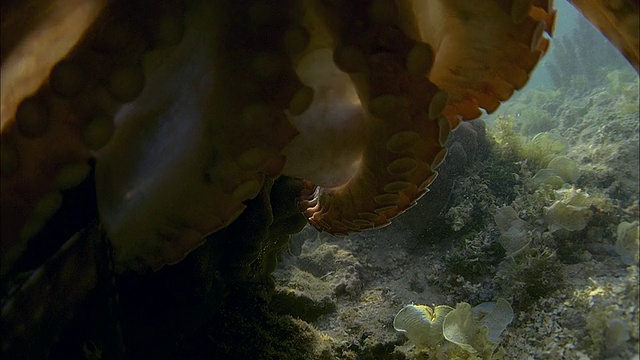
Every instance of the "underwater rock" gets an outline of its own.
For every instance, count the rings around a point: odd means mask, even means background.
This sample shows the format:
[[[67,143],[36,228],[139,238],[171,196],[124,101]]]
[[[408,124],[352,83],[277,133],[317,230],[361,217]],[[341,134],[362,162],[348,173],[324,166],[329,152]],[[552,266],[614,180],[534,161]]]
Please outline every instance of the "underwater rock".
[[[445,162],[452,170],[453,174],[458,175],[462,173],[473,163],[482,160],[488,155],[489,141],[486,135],[486,123],[481,119],[460,123],[456,129],[451,133],[447,142],[446,146],[449,150]],[[466,161],[455,161],[452,157],[454,149],[461,152],[461,157]]]
[[[276,313],[290,315],[307,322],[315,322],[320,316],[334,312],[337,304],[328,297],[324,297],[319,300],[314,299],[306,294],[296,290],[281,287],[277,287],[273,295],[269,304],[269,308]]]
[[[362,266],[358,260],[349,252],[342,250],[339,246],[326,243],[322,243],[312,251],[303,253],[298,260],[298,267],[329,283],[334,290],[335,295],[347,295],[353,299],[357,299],[363,290]]]
[[[415,229],[421,229],[432,225],[424,219],[442,217],[446,212],[452,193],[456,178],[470,172],[473,166],[486,158],[489,153],[490,143],[486,133],[486,124],[484,120],[478,119],[460,123],[456,129],[451,132],[445,146],[448,150],[445,160],[438,168],[438,176],[430,186],[430,189],[415,206],[400,217],[400,221],[407,227]]]

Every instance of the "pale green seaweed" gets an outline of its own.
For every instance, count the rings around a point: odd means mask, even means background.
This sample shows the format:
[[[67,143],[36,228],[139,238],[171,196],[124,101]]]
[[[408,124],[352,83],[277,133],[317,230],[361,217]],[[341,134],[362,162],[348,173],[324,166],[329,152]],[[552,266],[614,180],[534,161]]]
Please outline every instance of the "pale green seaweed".
[[[629,331],[626,322],[618,318],[614,318],[608,322],[604,332],[605,352],[607,356],[612,356],[617,354],[623,350],[626,343],[630,338]]]
[[[519,218],[516,211],[510,206],[504,206],[506,207],[497,208],[494,214],[494,220],[501,235],[498,240],[500,244],[505,250],[507,252],[507,256],[512,257],[518,254],[530,244],[531,240],[529,233],[532,229],[531,225]]]
[[[568,141],[560,135],[548,132],[541,132],[536,135],[530,140],[524,143],[520,154],[525,158],[530,159],[541,165],[547,164],[555,157],[568,151],[569,145]]]
[[[558,154],[566,152],[569,146],[568,142],[565,138],[560,135],[554,133],[546,132],[542,132],[537,134],[531,139],[529,143],[539,149],[552,153]]]
[[[494,359],[500,357],[501,352],[496,350],[499,337],[513,319],[513,311],[509,303],[503,299],[499,299],[494,303],[483,303],[473,308],[467,303],[459,303],[455,309],[445,305],[440,305],[433,308],[422,305],[408,305],[399,311],[394,320],[394,328],[398,331],[403,332],[416,347],[417,351],[425,351],[439,358],[454,358]]]
[[[504,298],[499,298],[494,302],[486,302],[475,306],[472,310],[477,317],[480,317],[481,321],[488,329],[488,337],[490,341],[495,342],[499,341],[499,337],[511,322],[514,317],[514,313],[510,304]],[[484,317],[481,316],[485,313]]]
[[[549,207],[545,207],[544,215],[545,219],[549,224],[549,230],[552,232],[562,229],[570,231],[578,231],[584,229],[593,215],[591,208],[593,201],[587,193],[573,187],[569,189],[562,189],[556,193],[561,199],[556,201]]]
[[[561,188],[565,184],[565,180],[561,177],[559,175],[556,170],[550,169],[545,168],[540,170],[533,176],[533,180],[536,186],[538,187],[544,184],[550,185],[555,189]]]
[[[458,304],[455,309],[446,315],[443,325],[443,332],[445,339],[457,345],[466,351],[473,354],[480,352],[484,352],[485,348],[488,344],[488,328],[474,318],[469,304],[464,302]]]
[[[627,222],[622,222],[618,225],[617,230],[616,252],[621,256],[622,262],[626,265],[638,264],[640,255],[639,253],[640,241],[640,226],[637,220],[631,223]]]
[[[565,156],[557,156],[551,160],[547,166],[547,168],[555,171],[561,178],[567,182],[571,183],[575,183],[579,176],[579,171],[576,162],[569,158]]]
[[[447,314],[454,309],[449,306],[443,305],[437,306],[433,309],[428,306],[411,304],[406,306],[398,312],[394,319],[393,325],[396,330],[404,333],[415,346],[419,348],[435,348],[444,339],[443,332],[443,322]]]

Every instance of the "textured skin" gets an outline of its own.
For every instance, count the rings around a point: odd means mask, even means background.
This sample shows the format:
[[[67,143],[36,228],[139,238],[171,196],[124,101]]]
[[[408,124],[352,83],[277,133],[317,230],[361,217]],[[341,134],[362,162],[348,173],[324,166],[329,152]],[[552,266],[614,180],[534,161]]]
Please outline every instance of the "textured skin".
[[[543,33],[552,33],[555,14],[550,1],[475,0],[407,1],[253,1],[208,2],[203,0],[171,1],[34,0],[5,2],[2,7],[1,136],[2,180],[1,184],[2,275],[10,274],[14,262],[59,206],[62,192],[77,185],[89,172],[88,159],[96,159],[96,185],[101,222],[113,246],[119,271],[155,269],[180,261],[209,235],[229,226],[245,210],[245,202],[257,196],[266,179],[284,175],[307,180],[299,206],[311,224],[322,230],[342,234],[386,225],[394,217],[412,206],[428,190],[446,153],[443,144],[460,120],[478,117],[481,109],[491,112],[523,85],[550,43]],[[67,279],[67,269],[82,275],[77,294],[67,301],[64,286],[54,286],[52,295],[61,309],[74,304],[94,285],[95,262],[87,261],[85,271],[76,265],[87,243],[63,248],[42,278]],[[637,67],[637,43],[615,42]],[[616,12],[637,23],[638,7],[632,1]],[[600,25],[606,34],[618,31],[626,38],[630,31],[610,22]],[[38,296],[37,286],[27,282],[25,296]],[[2,319],[17,319],[4,302]],[[590,17],[589,3],[573,2]],[[43,322],[36,313],[28,326]]]
[[[2,91],[3,126],[2,239],[8,265],[59,206],[60,192],[80,182],[88,174],[87,158],[96,157],[96,185],[101,220],[114,248],[119,269],[144,270],[178,262],[202,242],[205,236],[229,225],[244,209],[243,202],[256,196],[265,178],[282,174],[308,180],[309,194],[299,206],[315,227],[338,235],[386,225],[390,219],[408,209],[425,193],[445,155],[444,140],[459,120],[478,117],[481,107],[490,112],[524,84],[549,43],[541,34],[553,30],[554,10],[518,2],[435,1],[397,4],[386,0],[350,2],[265,2],[145,1],[108,3],[95,0],[66,0],[57,11],[46,9],[32,21],[35,29],[22,27],[28,6],[13,2],[4,13],[3,27],[18,32],[7,45],[8,56],[3,59],[3,84],[31,84]],[[25,71],[19,61],[30,56],[41,58],[41,46],[28,46],[39,41],[39,29],[58,40],[35,74]],[[69,29],[55,15],[70,7],[87,10],[73,18],[97,18]],[[67,33],[85,33],[67,40]],[[479,26],[489,35],[479,38]]]

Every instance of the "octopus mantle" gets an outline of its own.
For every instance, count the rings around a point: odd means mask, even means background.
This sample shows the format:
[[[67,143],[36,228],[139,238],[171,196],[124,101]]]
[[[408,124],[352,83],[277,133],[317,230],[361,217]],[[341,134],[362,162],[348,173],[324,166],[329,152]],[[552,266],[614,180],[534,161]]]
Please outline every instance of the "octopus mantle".
[[[95,161],[95,186],[100,219],[114,252],[118,271],[155,269],[178,262],[210,235],[230,225],[245,209],[245,203],[258,194],[266,179],[283,175],[306,180],[297,206],[317,229],[340,235],[387,225],[391,219],[411,207],[427,190],[446,154],[444,143],[459,121],[479,117],[483,109],[490,113],[527,83],[529,75],[549,46],[556,13],[550,0],[306,1],[105,0],[15,1],[2,4],[1,101],[1,224],[2,276],[8,275],[25,248],[61,206],[65,194],[93,172],[89,161]],[[575,0],[576,5],[617,44],[634,65],[638,65],[638,2]],[[76,255],[85,248],[70,245],[62,249]],[[85,270],[87,288],[94,274]],[[77,261],[70,267],[87,266]]]

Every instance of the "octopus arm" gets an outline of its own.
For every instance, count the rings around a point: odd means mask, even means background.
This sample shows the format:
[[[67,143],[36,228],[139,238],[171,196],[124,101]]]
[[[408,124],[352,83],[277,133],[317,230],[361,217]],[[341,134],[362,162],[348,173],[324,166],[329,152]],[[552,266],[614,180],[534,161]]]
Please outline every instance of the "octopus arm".
[[[435,54],[434,63],[428,78],[438,86],[449,93],[448,105],[444,112],[455,127],[458,116],[468,120],[481,116],[481,108],[490,113],[496,110],[500,103],[510,98],[514,91],[522,88],[528,80],[530,74],[548,47],[550,41],[542,35],[546,32],[552,34],[555,21],[555,11],[550,4],[527,1],[486,1],[482,2],[458,0],[459,1],[441,1],[415,2],[412,10],[418,19],[419,36],[427,43],[433,46]]]
[[[342,234],[387,225],[390,219],[407,210],[426,192],[446,154],[444,144],[450,131],[460,120],[479,117],[482,107],[490,113],[527,82],[530,73],[549,46],[543,32],[552,33],[555,12],[548,3],[512,1],[432,1],[398,2],[381,0],[372,2],[330,3],[307,2],[306,24],[313,29],[311,45],[330,47],[336,67],[350,76],[335,76],[332,87],[353,89],[358,100],[342,100],[338,108],[351,109],[361,105],[361,110],[346,111],[336,114],[322,110],[316,103],[322,99],[316,96],[309,111],[292,120],[301,133],[288,148],[287,163],[284,169],[286,175],[302,177],[319,186],[311,196],[299,204],[311,223],[319,229],[336,234]],[[310,76],[309,65],[301,60],[298,70],[303,80],[320,94],[327,79]],[[345,129],[362,129],[361,136],[337,130],[336,121]],[[315,143],[313,161],[304,150],[304,143]],[[314,164],[321,171],[305,168],[302,164]],[[305,128],[315,126],[316,130],[309,132]],[[323,39],[314,39],[317,33]]]
[[[87,119],[70,110],[70,100],[55,96],[55,89],[68,87],[69,81],[48,82],[49,76],[58,62],[69,54],[80,41],[86,30],[95,22],[106,1],[100,0],[68,0],[64,1],[13,1],[2,4],[0,88],[1,170],[2,180],[0,184],[2,201],[0,221],[2,230],[0,243],[3,256],[2,274],[9,267],[28,238],[38,231],[51,214],[56,211],[61,198],[60,191],[82,180],[88,166],[86,162],[90,156],[89,148],[80,138],[77,132],[87,126]],[[81,106],[85,112],[90,112],[89,106]]]
[[[243,21],[227,25],[227,18],[249,18],[250,9],[236,7],[232,4],[215,4],[205,1],[191,1],[186,4],[184,36],[176,47],[146,54],[143,61],[147,85],[140,96],[120,111],[116,117],[117,130],[109,144],[97,154],[96,181],[100,216],[113,244],[120,271],[131,269],[143,271],[149,266],[155,271],[164,265],[177,263],[204,241],[206,236],[225,227],[235,220],[245,209],[243,202],[257,195],[266,177],[278,176],[285,161],[280,151],[296,133],[284,114],[284,109],[291,106],[291,98],[299,88],[304,89],[295,76],[283,53],[257,51],[262,42],[248,43],[241,36]],[[265,21],[260,18],[247,21]]]
[[[432,1],[398,2],[387,0],[344,2],[305,1],[298,4],[259,2],[253,3],[190,1],[113,2],[85,33],[94,16],[63,34],[72,33],[61,52],[44,66],[32,96],[18,104],[3,96],[3,102],[18,106],[7,112],[16,119],[2,126],[2,215],[3,248],[16,238],[29,239],[59,206],[62,191],[77,184],[89,171],[86,159],[96,156],[96,184],[100,216],[112,242],[120,270],[154,268],[180,261],[208,235],[230,224],[245,209],[243,203],[257,194],[265,178],[283,174],[298,177],[321,187],[299,205],[315,227],[340,234],[389,224],[389,220],[409,208],[425,193],[446,153],[443,143],[460,118],[469,119],[480,115],[480,107],[490,112],[524,84],[549,43],[542,33],[552,31],[555,14],[548,1]],[[100,10],[102,2],[74,0],[79,4]],[[4,70],[12,61],[3,58],[3,80],[13,72]],[[8,44],[14,54],[23,41]],[[17,24],[13,16],[2,23]],[[15,95],[16,99],[29,96],[26,92]]]

